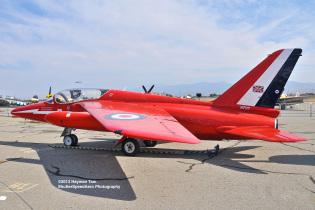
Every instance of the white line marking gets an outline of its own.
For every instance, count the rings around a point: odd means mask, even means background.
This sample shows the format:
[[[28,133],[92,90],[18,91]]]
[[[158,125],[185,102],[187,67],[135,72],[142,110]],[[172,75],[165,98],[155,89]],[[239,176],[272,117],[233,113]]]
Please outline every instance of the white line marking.
[[[41,111],[38,109],[29,109],[31,110],[18,111],[13,113],[24,113],[39,114],[47,114],[55,112],[61,111],[63,110],[59,109],[56,111]]]
[[[0,192],[5,193],[20,192],[18,193],[23,192],[24,192],[29,190],[37,186],[38,186],[38,184],[26,183],[22,183],[18,182],[13,184],[8,187],[4,187],[0,188]]]

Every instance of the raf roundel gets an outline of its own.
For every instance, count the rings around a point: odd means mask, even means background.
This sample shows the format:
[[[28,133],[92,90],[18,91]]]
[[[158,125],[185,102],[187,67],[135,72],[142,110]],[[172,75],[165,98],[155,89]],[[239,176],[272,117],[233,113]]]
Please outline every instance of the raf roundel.
[[[116,113],[114,114],[110,114],[106,116],[107,119],[116,120],[137,120],[144,119],[145,117],[145,116],[140,114],[126,113]]]

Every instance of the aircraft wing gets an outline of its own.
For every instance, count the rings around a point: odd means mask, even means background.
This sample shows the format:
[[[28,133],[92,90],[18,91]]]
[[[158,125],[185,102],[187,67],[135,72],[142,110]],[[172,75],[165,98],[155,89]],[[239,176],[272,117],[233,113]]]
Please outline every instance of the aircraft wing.
[[[242,137],[248,139],[256,139],[273,142],[294,142],[305,141],[306,139],[302,137],[297,136],[288,132],[269,127],[261,126],[253,126],[237,127],[223,126],[219,128],[218,127],[218,131],[222,133],[234,135]]]
[[[201,142],[198,138],[197,138],[185,128],[173,117],[167,112],[161,108],[145,105],[140,105],[133,103],[112,102],[106,101],[86,101],[79,104],[85,109],[108,130],[121,135],[133,138],[137,138],[145,140],[156,140],[194,144]]]

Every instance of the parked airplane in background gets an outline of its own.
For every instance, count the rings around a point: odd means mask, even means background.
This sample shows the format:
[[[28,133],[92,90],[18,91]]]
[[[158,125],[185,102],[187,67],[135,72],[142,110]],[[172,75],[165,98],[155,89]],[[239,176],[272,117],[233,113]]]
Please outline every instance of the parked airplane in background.
[[[38,103],[38,102],[46,100],[52,97],[53,97],[53,95],[51,91],[52,91],[51,86],[49,87],[49,91],[47,95],[46,94],[46,99],[41,99],[37,96],[39,95],[35,95],[28,101],[31,103]]]
[[[279,98],[290,75],[303,50],[300,49],[282,49],[271,54],[228,90],[212,102],[206,102],[142,93],[116,90],[98,89],[76,89],[66,90],[55,94],[53,98],[47,101],[13,109],[12,114],[21,117],[50,123],[65,128],[62,135],[65,146],[75,146],[79,143],[77,136],[72,133],[73,129],[80,129],[112,132],[121,135],[122,150],[126,155],[135,156],[139,150],[139,140],[143,140],[146,146],[153,146],[159,141],[176,142],[194,144],[199,143],[200,139],[205,140],[240,139],[253,140],[258,139],[273,142],[298,142],[306,139],[278,129],[277,117],[280,111],[274,109],[275,104]]]
[[[19,99],[18,99],[13,96],[7,96],[4,98],[0,98],[1,102],[0,101],[0,106],[24,106],[28,104],[26,101]]]
[[[34,95],[31,99],[31,101],[30,99],[31,103],[38,103],[39,102],[39,98],[38,95]]]

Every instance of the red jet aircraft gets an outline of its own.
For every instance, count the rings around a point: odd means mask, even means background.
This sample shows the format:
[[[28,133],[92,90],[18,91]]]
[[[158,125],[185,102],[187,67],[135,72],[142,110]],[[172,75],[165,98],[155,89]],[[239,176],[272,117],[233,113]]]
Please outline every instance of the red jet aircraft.
[[[134,156],[139,152],[140,148],[138,140],[143,140],[146,146],[155,146],[157,141],[178,142],[183,143],[196,144],[203,140],[216,140],[231,139],[252,140],[256,139],[273,142],[298,142],[306,139],[278,129],[277,117],[280,112],[274,108],[295,65],[303,50],[298,49],[281,49],[271,54],[229,89],[212,102],[206,102],[142,93],[118,90],[96,89],[76,89],[66,90],[55,94],[51,100],[14,109],[11,113],[16,116],[50,123],[65,128],[62,134],[64,145],[69,146],[75,146],[79,143],[77,136],[71,133],[75,129],[80,129],[113,132],[122,136],[120,141],[122,150],[127,156]]]

